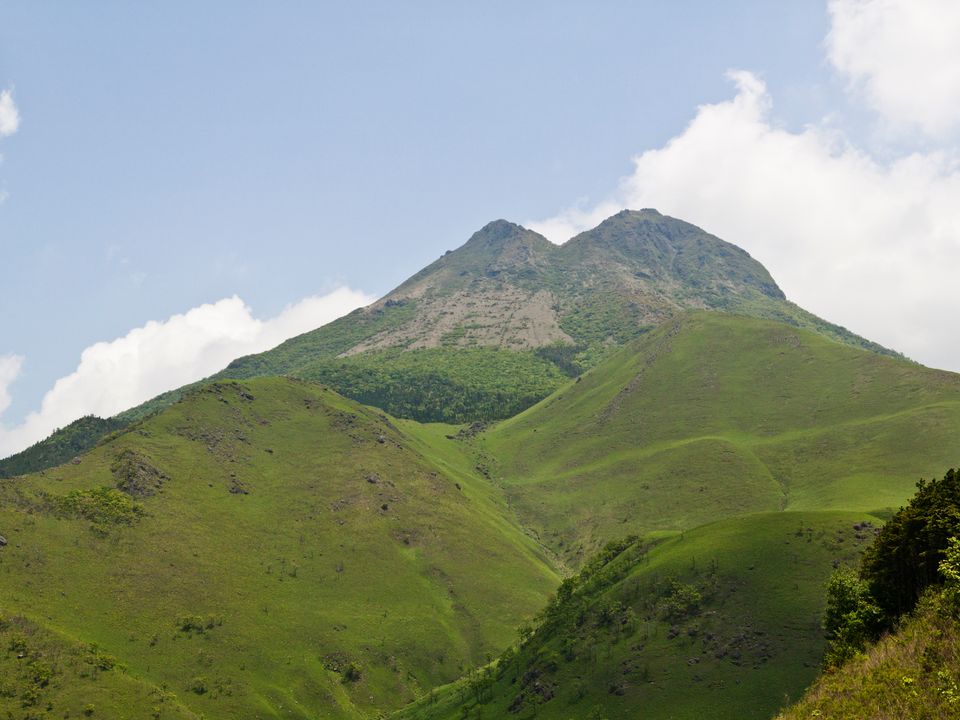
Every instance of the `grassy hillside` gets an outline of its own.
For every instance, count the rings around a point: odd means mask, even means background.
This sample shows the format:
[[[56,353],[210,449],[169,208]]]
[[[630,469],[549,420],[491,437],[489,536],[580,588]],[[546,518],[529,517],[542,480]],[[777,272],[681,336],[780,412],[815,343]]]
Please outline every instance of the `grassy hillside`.
[[[0,549],[0,610],[4,632],[27,636],[25,658],[7,655],[0,665],[26,667],[24,660],[35,656],[56,674],[46,684],[22,678],[0,695],[0,709],[19,717],[81,717],[87,701],[102,709],[103,717],[149,717],[160,704],[160,717],[263,718],[354,718],[411,701],[425,689],[452,679],[509,643],[514,627],[539,608],[559,580],[536,545],[518,529],[497,490],[472,468],[457,443],[444,439],[451,429],[396,421],[313,384],[284,379],[217,383],[191,393],[183,401],[104,444],[75,463],[39,474],[0,482],[0,532],[9,543]],[[113,664],[110,670],[86,663],[91,644]],[[24,709],[25,693],[39,696]]]
[[[960,454],[960,376],[835,343],[814,333],[763,320],[703,312],[685,315],[622,349],[602,364],[523,413],[495,426],[479,440],[481,450],[497,460],[493,471],[525,522],[538,531],[542,540],[576,564],[611,538],[633,533],[690,528],[721,516],[758,511],[832,509],[887,513],[909,497],[919,476],[936,476]]]
[[[69,639],[21,616],[5,616],[0,619],[0,709],[7,718],[76,717],[109,718],[119,720],[160,717],[176,720],[199,720],[200,716],[188,709],[178,701],[175,694],[129,674],[125,666],[113,656],[94,645]]]
[[[721,719],[769,718],[787,697],[797,698],[815,677],[823,647],[820,618],[824,603],[823,587],[836,563],[853,561],[872,536],[869,527],[880,521],[868,515],[836,512],[763,513],[713,523],[653,544],[642,539],[613,546],[585,566],[580,576],[566,582],[518,648],[502,655],[497,662],[397,713],[396,720],[443,720],[514,717],[566,720],[570,718]]]
[[[810,718],[828,718],[832,720],[899,720],[903,718],[923,718],[929,720],[952,720],[960,715],[960,622],[939,607],[937,601],[928,601],[894,633],[885,637],[865,654],[854,658],[837,671],[823,675],[810,689],[801,701],[778,716],[778,720],[806,720]]]

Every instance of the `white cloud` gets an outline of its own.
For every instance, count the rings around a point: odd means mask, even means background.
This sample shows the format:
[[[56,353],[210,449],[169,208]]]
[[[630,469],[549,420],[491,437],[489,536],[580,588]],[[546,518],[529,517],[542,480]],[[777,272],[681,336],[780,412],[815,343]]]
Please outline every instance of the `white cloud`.
[[[14,134],[19,129],[20,118],[18,110],[14,102],[11,91],[5,90],[0,93],[0,138]]]
[[[43,398],[40,409],[30,414],[16,427],[0,427],[0,457],[16,452],[45,437],[51,432],[86,414],[107,417],[134,406],[163,392],[203,378],[221,369],[236,357],[269,349],[286,339],[321,326],[375,299],[363,293],[343,287],[326,295],[309,297],[284,309],[277,317],[267,320],[257,320],[243,301],[236,296],[200,306],[162,321],[152,321],[113,341],[97,343],[83,350],[77,370],[58,380]],[[21,370],[22,358],[15,356],[0,357],[0,413],[10,405],[7,389]]]
[[[907,130],[920,129],[931,136],[941,136],[960,127],[960,47],[960,4],[954,0],[831,0],[828,5],[831,23],[827,46],[829,60],[895,129]]]
[[[0,357],[0,415],[10,406],[12,399],[9,391],[9,387],[18,377],[21,371],[24,357],[16,355],[5,355]]]
[[[766,265],[789,297],[811,311],[928,364],[960,371],[960,334],[954,332],[960,306],[956,292],[956,268],[960,267],[960,173],[954,153],[911,154],[889,162],[876,161],[822,124],[795,133],[775,126],[770,117],[771,100],[762,81],[748,72],[730,73],[738,89],[733,99],[700,107],[690,125],[662,148],[645,152],[634,159],[634,171],[609,199],[592,208],[574,208],[548,220],[528,224],[557,242],[592,226],[618,209],[650,207],[693,223],[744,248]]]

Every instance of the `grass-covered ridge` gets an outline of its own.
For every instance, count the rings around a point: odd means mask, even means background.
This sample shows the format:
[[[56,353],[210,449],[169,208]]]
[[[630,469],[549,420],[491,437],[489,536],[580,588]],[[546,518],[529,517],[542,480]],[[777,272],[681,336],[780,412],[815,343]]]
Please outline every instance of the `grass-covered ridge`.
[[[775,322],[699,311],[676,319],[620,350],[603,363],[520,415],[498,424],[482,436],[481,445],[497,462],[493,470],[525,521],[535,528],[543,541],[575,563],[612,538],[624,534],[690,528],[719,517],[758,511],[834,509],[890,513],[909,497],[919,476],[936,476],[960,454],[960,376],[837,344],[819,335]]]
[[[785,696],[797,698],[815,677],[824,646],[820,618],[824,604],[823,587],[835,564],[855,560],[873,534],[861,532],[865,522],[875,526],[880,520],[865,514],[833,512],[767,513],[716,522],[657,542],[641,539],[612,544],[586,564],[581,574],[565,581],[533,626],[521,629],[518,645],[499,656],[495,664],[472,671],[462,681],[440,690],[394,716],[399,720],[450,720],[515,717],[566,720],[576,718],[768,719],[782,704]]]
[[[129,704],[128,717],[149,717],[155,703],[151,688],[164,688],[170,697],[161,717],[201,715],[211,718],[357,718],[410,701],[430,687],[449,681],[509,643],[514,627],[540,607],[559,580],[536,545],[520,530],[499,494],[446,436],[454,429],[397,421],[314,384],[286,379],[219,383],[196,390],[179,403],[83,456],[80,463],[0,483],[0,532],[9,543],[0,549],[0,614],[97,648],[125,668],[122,673],[101,672],[96,679],[105,692]],[[78,717],[84,679],[64,664],[60,692],[47,693],[59,718],[68,710]],[[0,710],[20,711],[20,685],[14,696],[0,696]]]

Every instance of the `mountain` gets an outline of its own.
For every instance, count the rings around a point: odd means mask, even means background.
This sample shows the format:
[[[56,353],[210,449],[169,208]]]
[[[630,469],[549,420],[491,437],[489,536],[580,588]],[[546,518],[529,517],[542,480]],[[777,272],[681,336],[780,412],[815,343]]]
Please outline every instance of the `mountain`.
[[[529,404],[531,398],[596,364],[610,349],[646,333],[680,311],[700,308],[774,319],[817,331],[841,342],[887,354],[887,350],[824,321],[789,303],[767,271],[744,251],[688,223],[646,210],[623,211],[558,247],[524,227],[500,220],[488,224],[459,249],[450,251],[378,301],[324,327],[285,342],[272,351],[235,360],[221,375],[240,378],[265,374],[289,374],[329,382],[352,397],[422,421],[472,421],[506,418]],[[486,394],[499,398],[518,389],[501,384],[522,370],[521,402],[483,402]],[[448,410],[445,402],[465,392],[477,396]],[[363,383],[375,367],[382,371],[376,383]],[[541,379],[540,387],[531,385],[530,378]],[[493,370],[479,379],[485,365]]]
[[[211,379],[288,375],[327,383],[348,397],[385,409],[395,415],[424,421],[467,422],[503,419],[525,409],[597,363],[617,347],[648,332],[677,313],[691,309],[706,309],[777,320],[812,330],[840,342],[890,355],[890,351],[818,318],[789,302],[764,267],[742,250],[690,224],[650,210],[621,212],[558,247],[534,232],[501,219],[490,223],[473,235],[462,247],[447,253],[376,302],[320,328],[291,339],[272,350],[236,360]],[[10,476],[55,466],[94,446],[101,436],[169,405],[183,394],[179,388],[95,426],[91,419],[65,429],[69,444],[54,437],[0,463],[0,476]]]
[[[401,718],[529,717],[769,717],[814,679],[823,643],[819,627],[824,581],[836,564],[854,561],[875,528],[911,495],[918,476],[939,476],[960,452],[960,375],[923,368],[806,314],[785,301],[766,271],[741,251],[687,224],[646,211],[620,214],[558,248],[514,224],[495,222],[375,304],[263,354],[237,360],[218,377],[177,390],[125,413],[95,447],[64,464],[0,482],[0,669],[0,715],[73,717],[366,718],[397,712]],[[56,447],[77,454],[77,440],[107,429],[89,418],[79,432],[60,433]],[[512,417],[498,422],[423,423],[384,412],[385,406],[431,420]]]
[[[762,511],[841,509],[888,515],[911,495],[916,478],[940,475],[960,454],[960,376],[833,342],[816,333],[772,321],[701,311],[679,316],[624,347],[590,371],[526,411],[491,428],[476,439],[478,450],[495,459],[490,469],[524,523],[574,567],[609,540],[623,535],[688,529],[720,517]]]
[[[427,688],[452,680],[508,643],[516,626],[540,607],[559,580],[547,556],[517,525],[498,491],[478,472],[441,427],[425,428],[356,404],[323,387],[290,379],[260,379],[247,382],[217,382],[193,391],[180,402],[59,469],[0,482],[0,627],[6,664],[23,668],[22,676],[0,676],[0,711],[41,715],[80,717],[90,701],[109,717],[144,718],[161,704],[163,717],[269,718],[358,718],[414,700]]]

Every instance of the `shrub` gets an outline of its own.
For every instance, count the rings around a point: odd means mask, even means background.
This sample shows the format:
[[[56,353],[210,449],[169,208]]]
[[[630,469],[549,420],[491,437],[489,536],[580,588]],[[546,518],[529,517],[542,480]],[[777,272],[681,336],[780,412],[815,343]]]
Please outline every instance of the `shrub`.
[[[360,680],[362,676],[362,668],[357,662],[350,662],[346,667],[343,675],[344,681],[351,682],[356,682]]]
[[[130,524],[144,515],[143,507],[119,490],[109,487],[102,487],[84,490],[75,490],[62,497],[49,497],[57,509],[62,515],[87,519],[94,523],[94,527],[104,528],[109,525]]]
[[[695,586],[672,580],[670,590],[661,607],[663,614],[667,619],[674,620],[684,619],[698,613],[702,602],[702,596]]]
[[[209,686],[207,678],[203,676],[197,676],[192,679],[188,687],[188,690],[198,695],[206,694],[209,690]]]
[[[868,642],[877,640],[885,622],[883,613],[873,600],[867,583],[859,578],[853,570],[842,568],[835,572],[828,583],[827,592],[827,606],[824,618],[824,628],[827,638],[827,644],[824,661],[826,667],[835,668],[865,649]]]

